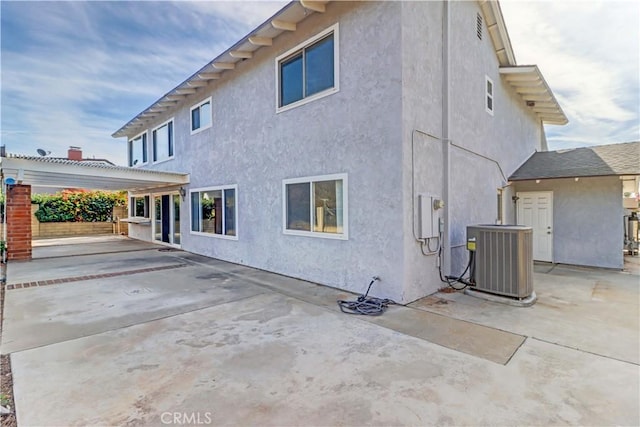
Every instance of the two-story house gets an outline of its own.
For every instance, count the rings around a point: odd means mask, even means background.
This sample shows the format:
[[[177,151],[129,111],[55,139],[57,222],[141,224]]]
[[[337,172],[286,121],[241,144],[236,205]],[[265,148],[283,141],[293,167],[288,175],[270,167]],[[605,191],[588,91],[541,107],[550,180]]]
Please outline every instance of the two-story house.
[[[513,218],[512,191],[507,179],[534,151],[546,150],[543,123],[565,124],[566,118],[536,66],[517,66],[497,1],[434,2],[352,2],[293,1],[114,133],[114,137],[127,137],[130,167],[190,174],[190,184],[132,194],[130,237],[178,246],[188,251],[360,293],[373,275],[381,277],[372,293],[405,303],[434,292],[443,286],[438,274],[460,274],[466,265],[465,226]]]

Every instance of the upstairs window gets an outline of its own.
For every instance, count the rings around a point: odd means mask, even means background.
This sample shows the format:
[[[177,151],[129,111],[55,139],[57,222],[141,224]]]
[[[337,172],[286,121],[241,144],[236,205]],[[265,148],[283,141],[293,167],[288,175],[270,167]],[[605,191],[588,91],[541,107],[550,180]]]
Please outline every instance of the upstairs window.
[[[295,48],[276,58],[277,70],[277,111],[283,111],[287,109],[328,95],[338,91],[338,51],[337,47],[338,33],[338,25],[336,24]]]
[[[490,115],[494,115],[494,85],[492,80],[487,76],[485,76],[485,109]]]
[[[174,154],[173,133],[173,118],[153,130],[152,134],[153,152],[153,162],[159,162],[173,158]]]
[[[212,100],[211,97],[200,103],[191,108],[191,134],[195,134],[212,126],[212,111],[211,104]]]
[[[147,137],[146,132],[128,141],[128,150],[129,166],[136,166],[146,164],[148,160],[147,157]]]

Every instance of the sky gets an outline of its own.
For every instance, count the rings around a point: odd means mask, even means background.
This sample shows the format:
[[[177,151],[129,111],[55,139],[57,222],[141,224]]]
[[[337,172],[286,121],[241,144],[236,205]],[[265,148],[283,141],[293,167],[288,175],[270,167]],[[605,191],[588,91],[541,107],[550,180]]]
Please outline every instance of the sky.
[[[268,1],[236,2],[214,1],[97,1],[41,2],[0,0],[0,137],[8,152],[32,155],[40,148],[57,157],[66,157],[68,146],[81,146],[85,157],[106,158],[117,164],[126,165],[126,139],[112,139],[111,134],[233,44],[287,3]],[[640,140],[640,2],[607,0],[576,1],[572,0],[534,1],[504,0],[500,2],[518,65],[537,64],[568,118],[570,124],[563,126],[546,126],[547,139],[551,150]]]

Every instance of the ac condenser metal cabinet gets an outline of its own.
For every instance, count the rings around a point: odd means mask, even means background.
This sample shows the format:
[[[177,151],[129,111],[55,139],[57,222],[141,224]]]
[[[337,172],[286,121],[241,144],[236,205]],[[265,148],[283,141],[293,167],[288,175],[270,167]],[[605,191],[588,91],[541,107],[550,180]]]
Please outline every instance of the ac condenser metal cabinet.
[[[472,278],[475,282],[475,290],[520,299],[528,298],[534,293],[533,284],[533,236],[531,227],[512,225],[478,225],[467,227],[467,242],[475,242],[475,268],[472,273]]]

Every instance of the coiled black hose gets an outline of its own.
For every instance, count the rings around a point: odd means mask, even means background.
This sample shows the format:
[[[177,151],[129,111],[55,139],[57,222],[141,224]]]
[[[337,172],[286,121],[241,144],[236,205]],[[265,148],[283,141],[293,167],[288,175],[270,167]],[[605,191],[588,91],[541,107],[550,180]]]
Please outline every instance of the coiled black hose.
[[[392,299],[383,299],[372,297],[367,297],[373,283],[379,279],[377,276],[372,278],[372,279],[365,294],[360,296],[354,301],[338,300],[337,302],[342,312],[348,314],[377,316],[383,314],[387,307],[392,304],[396,304]]]

